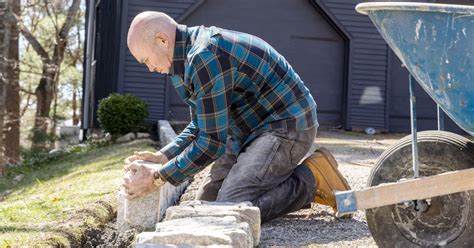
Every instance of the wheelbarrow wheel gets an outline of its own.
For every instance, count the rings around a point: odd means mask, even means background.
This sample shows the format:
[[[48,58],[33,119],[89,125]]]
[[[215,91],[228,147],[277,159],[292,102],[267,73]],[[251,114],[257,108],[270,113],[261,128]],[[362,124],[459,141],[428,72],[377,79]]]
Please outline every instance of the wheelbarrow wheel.
[[[436,197],[424,201],[403,203],[366,210],[367,221],[371,233],[377,244],[381,247],[436,247],[440,246],[455,247],[474,247],[474,190],[463,192]],[[419,172],[421,176],[430,176],[449,171],[466,169],[474,167],[474,144],[466,138],[452,133],[440,131],[426,131],[418,133]],[[375,186],[382,183],[397,182],[402,178],[413,178],[412,160],[411,135],[400,140],[381,155],[373,169],[368,181],[368,186]]]

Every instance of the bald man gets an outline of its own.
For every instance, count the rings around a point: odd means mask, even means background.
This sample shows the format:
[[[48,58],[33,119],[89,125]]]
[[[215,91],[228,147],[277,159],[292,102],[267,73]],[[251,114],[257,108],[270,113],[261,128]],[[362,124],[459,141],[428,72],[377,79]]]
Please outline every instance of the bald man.
[[[250,201],[261,210],[262,221],[266,221],[299,209],[313,202],[329,205],[336,211],[334,190],[346,190],[350,189],[345,179],[338,170],[334,157],[325,149],[318,149],[300,164],[314,141],[318,125],[315,101],[301,79],[285,59],[273,48],[263,40],[252,35],[213,27],[189,27],[178,24],[166,14],[158,12],[143,12],[135,17],[128,32],[128,47],[135,58],[152,72],[168,74],[180,97],[191,108],[191,122],[174,141],[157,152],[137,152],[127,160],[126,171],[133,171],[124,181],[123,187],[131,198],[143,195],[167,182],[178,186],[213,162],[210,172],[198,191],[197,200],[228,202]],[[141,164],[134,160],[146,160],[160,165],[155,167]]]

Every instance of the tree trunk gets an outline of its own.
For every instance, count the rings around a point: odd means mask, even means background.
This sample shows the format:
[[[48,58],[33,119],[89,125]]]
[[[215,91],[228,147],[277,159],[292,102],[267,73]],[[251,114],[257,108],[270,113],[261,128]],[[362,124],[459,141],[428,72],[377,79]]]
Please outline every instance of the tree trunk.
[[[0,40],[0,54],[1,58],[0,62],[0,71],[1,73],[5,72],[6,66],[6,59],[8,54],[9,36],[10,31],[9,24],[5,17],[8,13],[10,11],[9,6],[9,2],[0,3],[0,8],[4,8],[5,10],[2,22],[0,22],[0,29],[3,29],[4,33],[3,36],[4,40]],[[4,143],[3,139],[4,133],[4,124],[5,102],[5,78],[0,76],[0,177],[6,174],[6,165],[4,155]]]
[[[20,99],[19,88],[20,90],[19,81],[19,28],[15,25],[10,25],[9,50],[7,57],[8,61],[5,71],[6,75],[6,108],[5,131],[5,155],[7,162],[14,164],[18,163],[20,160]],[[20,6],[20,0],[11,0],[11,9],[13,13],[19,16],[21,11]]]
[[[48,129],[49,121],[49,115],[51,106],[54,96],[54,87],[56,87],[54,83],[54,78],[56,77],[57,71],[54,67],[54,65],[44,64],[43,66],[42,77],[40,80],[40,82],[35,91],[37,102],[34,125],[32,130],[33,134],[32,147],[33,150],[43,150],[49,147]]]
[[[59,74],[59,70],[68,41],[68,35],[78,11],[80,3],[80,0],[73,0],[67,14],[67,17],[57,36],[51,59],[38,41],[27,29],[23,29],[22,32],[35,50],[42,58],[43,64],[42,77],[39,84],[36,89],[35,93],[37,100],[37,107],[33,131],[33,136],[32,149],[47,149],[49,144],[48,136],[48,123],[51,106],[57,86]]]
[[[73,125],[76,126],[79,124],[79,117],[77,114],[77,108],[78,110],[77,103],[77,88],[76,90],[78,83],[77,85],[77,81],[74,81],[73,84],[73,89],[72,106],[72,112],[73,110],[72,119]]]

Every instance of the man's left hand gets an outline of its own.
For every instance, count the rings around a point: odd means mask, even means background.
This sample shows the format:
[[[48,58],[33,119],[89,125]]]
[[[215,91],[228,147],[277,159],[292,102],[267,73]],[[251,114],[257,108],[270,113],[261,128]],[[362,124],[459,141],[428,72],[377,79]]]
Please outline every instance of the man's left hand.
[[[154,173],[158,168],[146,164],[142,164],[135,161],[125,166],[126,173],[124,177],[124,183],[122,184],[129,199],[133,199],[147,194],[153,192],[157,187],[154,183]]]

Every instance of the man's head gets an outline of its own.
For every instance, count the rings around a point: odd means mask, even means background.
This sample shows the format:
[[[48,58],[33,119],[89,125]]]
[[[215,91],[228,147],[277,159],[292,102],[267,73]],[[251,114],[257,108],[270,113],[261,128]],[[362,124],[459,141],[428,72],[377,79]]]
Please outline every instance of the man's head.
[[[169,73],[170,68],[172,64],[175,41],[177,23],[170,17],[164,13],[148,11],[137,15],[132,22],[128,32],[127,44],[133,56],[141,63],[146,64],[151,72]]]

